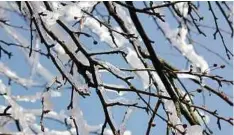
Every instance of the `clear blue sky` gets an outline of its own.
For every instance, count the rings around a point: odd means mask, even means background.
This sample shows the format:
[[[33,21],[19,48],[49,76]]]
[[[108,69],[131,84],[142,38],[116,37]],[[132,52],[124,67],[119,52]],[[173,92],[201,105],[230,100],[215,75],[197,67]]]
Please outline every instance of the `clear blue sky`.
[[[182,55],[177,50],[173,48],[158,29],[156,25],[150,20],[148,16],[140,14],[139,16],[150,38],[155,42],[154,46],[158,56],[170,62],[174,66],[183,69],[187,68],[186,65],[186,61]],[[91,88],[91,96],[81,100],[80,103],[85,118],[90,125],[101,124],[104,120],[101,105],[95,91]],[[9,60],[3,53],[1,60],[20,76],[27,78],[30,74],[30,68],[23,55],[18,48],[12,47],[6,47],[13,52],[13,57]],[[147,127],[147,121],[149,118],[146,113],[141,110],[136,110],[129,120],[126,128],[132,131],[132,135],[140,135],[145,134],[145,130]],[[209,37],[204,37],[201,35],[194,34],[193,39],[196,41],[201,43],[212,50],[219,53],[226,58],[225,51],[218,35],[216,41],[213,38],[214,29],[204,29],[208,36]],[[224,102],[214,95],[209,96],[209,94],[206,90],[205,94],[206,105],[211,110],[217,109],[219,114],[225,116],[232,116],[234,110]],[[196,44],[194,44],[196,51],[203,56],[210,65],[216,64],[225,64],[223,61],[213,54]],[[66,109],[70,99],[70,90],[64,89],[62,97],[53,99],[54,105],[54,109],[58,111],[62,109]],[[211,116],[211,119],[209,125],[215,134],[225,134],[227,135],[232,134],[232,127],[225,122],[221,122],[222,126],[222,131],[219,130],[216,123],[216,119]],[[44,89],[42,88],[31,88],[28,90],[14,83],[11,90],[13,95],[30,95]],[[200,12],[204,17],[204,24],[211,26],[215,26],[211,14],[208,10],[208,6],[206,2],[201,2],[201,8]],[[230,60],[231,65],[222,70],[216,70],[212,73],[216,73],[228,79],[232,79],[233,75],[232,64],[232,60]],[[151,135],[165,133],[164,122],[157,118],[155,119],[156,127],[152,129]],[[117,66],[122,67],[127,66],[120,58],[116,58],[116,56],[111,56],[102,56],[101,58],[106,60]],[[50,60],[42,56],[40,58],[41,63],[46,67],[54,74],[58,73]],[[86,39],[88,40],[83,40],[88,49],[95,49],[108,48],[106,44],[99,42],[97,46],[92,45],[92,40]],[[122,107],[114,108],[114,115],[118,122],[121,122],[125,109]],[[21,104],[27,108],[37,108],[42,105],[39,100],[35,103],[27,103],[21,102]],[[59,124],[55,124],[55,122],[50,121],[44,125],[46,125],[54,129],[60,128],[65,130],[66,128]],[[11,14],[11,19],[14,24],[22,24],[23,22],[17,15]],[[105,82],[112,83],[122,83],[115,80],[109,75],[104,75],[103,77]],[[230,35],[224,34],[226,45],[231,48],[233,44]],[[12,41],[11,40],[0,27],[0,40]],[[167,16],[168,12],[166,12],[166,21],[175,26],[177,26],[176,22],[171,16]],[[230,29],[223,18],[218,20],[222,29]],[[221,89],[229,95],[232,96],[232,86],[225,86]],[[195,100],[200,105],[202,105],[202,94],[199,94]],[[198,87],[192,84],[187,88],[191,91],[195,90]],[[22,32],[25,38],[29,39],[29,33]],[[7,78],[0,75],[0,79],[7,83]],[[207,83],[215,88],[219,86],[208,81]],[[4,99],[0,96],[0,105],[4,105]],[[137,87],[141,87],[139,81],[138,82],[134,82],[134,85],[138,83]],[[41,80],[40,77],[36,77],[37,80]],[[163,112],[161,109],[159,112]]]

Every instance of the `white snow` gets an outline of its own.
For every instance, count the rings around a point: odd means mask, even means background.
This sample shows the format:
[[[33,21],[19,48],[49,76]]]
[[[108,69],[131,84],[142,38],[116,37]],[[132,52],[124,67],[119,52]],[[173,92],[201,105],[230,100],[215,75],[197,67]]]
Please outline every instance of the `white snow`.
[[[197,125],[193,125],[193,126],[188,127],[186,131],[186,134],[184,135],[203,135],[203,130],[201,126]]]
[[[15,72],[11,71],[8,67],[3,64],[5,63],[0,62],[0,74],[2,74],[9,78],[10,79],[11,79],[17,83],[18,83],[23,86],[25,87],[29,87],[35,84],[37,84],[31,80],[25,79],[18,76]]]
[[[100,41],[107,43],[110,47],[115,48],[116,48],[116,45],[114,44],[107,27],[103,25],[99,25],[101,24],[94,19],[95,18],[90,17],[86,17],[86,18],[83,25],[86,27],[87,27],[100,38]],[[125,45],[125,44],[129,42],[121,35],[115,32],[112,32],[113,35],[116,43],[117,45],[117,47],[121,47]],[[119,32],[122,32],[120,28],[121,27],[116,27],[112,28]],[[95,16],[97,19],[101,19],[99,18]]]
[[[201,72],[207,72],[209,67],[208,68],[208,64],[203,57],[197,54],[192,44],[188,44],[186,41],[187,29],[183,24],[182,27],[183,28],[175,29],[171,29],[168,23],[166,23],[159,21],[159,23],[158,23],[164,32],[167,38],[169,38],[172,43],[172,45],[176,47],[181,53],[181,54],[189,60],[193,65],[193,66],[201,69]],[[177,36],[178,32],[180,35],[180,37]]]
[[[145,68],[143,64],[138,57],[135,51],[132,49],[128,47],[127,46],[128,53],[126,57],[127,60],[130,65],[133,69],[143,69]],[[140,78],[143,84],[143,88],[146,89],[149,87],[149,76],[147,72],[148,71],[136,71],[136,73]]]

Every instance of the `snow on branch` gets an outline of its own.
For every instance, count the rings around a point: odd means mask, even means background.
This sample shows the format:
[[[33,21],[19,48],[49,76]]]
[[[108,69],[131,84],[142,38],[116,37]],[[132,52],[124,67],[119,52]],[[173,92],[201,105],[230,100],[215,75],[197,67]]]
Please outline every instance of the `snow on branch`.
[[[118,2],[106,1],[102,2],[74,1],[59,1],[49,2],[45,1],[31,2],[0,2],[0,35],[3,35],[0,42],[0,133],[7,134],[19,134],[86,135],[93,134],[114,135],[151,134],[164,132],[168,134],[181,135],[199,135],[212,134],[214,119],[218,119],[216,123],[219,129],[226,130],[228,126],[222,127],[221,121],[233,126],[233,118],[226,116],[233,105],[228,89],[233,85],[233,81],[228,79],[227,73],[232,72],[219,61],[212,66],[210,54],[200,54],[201,50],[195,49],[195,44],[201,41],[193,34],[203,34],[206,41],[209,34],[210,29],[216,30],[213,36],[220,35],[223,44],[229,58],[233,55],[224,41],[229,40],[221,34],[232,35],[233,31],[231,18],[233,14],[228,2],[207,2],[207,8],[214,20],[214,26],[203,25],[203,21],[207,14],[199,11],[204,11],[204,4],[200,2],[183,2],[179,1],[173,2],[168,1],[162,2]],[[174,47],[186,58],[171,63],[171,56],[161,55],[165,50],[170,51],[157,33],[154,23],[165,38]],[[15,60],[21,62],[21,57],[18,58],[13,54],[19,50],[29,65],[12,65]],[[224,109],[218,107],[213,109],[210,105],[214,99],[219,103],[229,105]],[[191,63],[190,68],[185,70],[177,69],[179,65],[187,60]],[[21,72],[26,66],[30,68],[28,76],[21,76]],[[219,24],[220,20],[227,22],[227,27]],[[11,82],[18,84],[13,86]],[[225,109],[225,117],[222,115]],[[14,124],[16,128],[12,128]],[[139,126],[142,128],[134,128]]]
[[[32,80],[27,79],[19,77],[16,73],[12,71],[6,66],[1,62],[0,63],[0,74],[4,75],[5,76],[11,80],[12,80],[17,83],[25,87],[30,87],[37,84],[37,83]]]

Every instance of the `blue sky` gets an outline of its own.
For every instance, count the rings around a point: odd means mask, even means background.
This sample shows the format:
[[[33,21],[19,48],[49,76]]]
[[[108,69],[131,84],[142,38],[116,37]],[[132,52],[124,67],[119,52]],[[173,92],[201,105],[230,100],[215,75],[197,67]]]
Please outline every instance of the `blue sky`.
[[[186,69],[186,59],[168,42],[153,22],[148,16],[140,14],[139,16],[149,37],[155,42],[154,47],[159,57],[163,58],[174,66],[181,69]],[[84,117],[90,125],[101,124],[104,120],[102,108],[94,89],[90,89],[91,93],[91,96],[84,99],[82,97],[79,104],[83,111]],[[3,54],[0,60],[17,73],[18,75],[26,78],[30,76],[30,67],[27,63],[23,55],[18,48],[12,47],[5,47],[14,54],[10,60]],[[132,135],[140,135],[144,134],[147,127],[147,121],[149,117],[143,110],[136,110],[128,121],[126,128],[132,131]],[[193,34],[193,39],[196,41],[201,43],[214,51],[219,53],[226,58],[225,52],[219,35],[215,41],[212,34],[216,31],[213,29],[204,28],[204,31],[207,33],[208,37],[200,35]],[[205,91],[205,96],[206,106],[211,110],[217,109],[219,114],[225,116],[232,116],[233,112],[232,108],[213,94],[209,97],[209,92]],[[225,64],[223,61],[213,54],[196,44],[193,45],[196,51],[205,58],[209,65],[213,65],[215,63],[220,64]],[[54,104],[54,109],[59,112],[61,109],[65,109],[69,103],[70,95],[69,89],[64,89],[62,97],[51,99]],[[209,125],[215,134],[232,134],[232,127],[225,122],[221,122],[222,126],[222,130],[221,131],[217,128],[216,119],[212,117],[211,118]],[[43,87],[31,88],[27,90],[16,84],[11,87],[13,95],[30,95],[43,90]],[[214,26],[214,22],[210,12],[208,10],[208,4],[204,2],[201,2],[201,8],[200,12],[204,17],[204,24],[211,26]],[[222,76],[228,79],[232,79],[233,75],[233,69],[232,60],[230,60],[231,65],[226,67],[225,69],[212,71],[214,73]],[[106,60],[119,67],[125,67],[127,66],[120,57],[107,55],[100,57],[100,59]],[[161,134],[165,133],[165,125],[163,121],[158,118],[155,119],[156,127],[152,128],[151,134]],[[92,45],[92,39],[82,39],[81,39],[88,49],[108,49],[108,46],[104,43],[99,42],[98,45]],[[58,73],[50,60],[42,56],[40,58],[40,62],[51,71],[54,75]],[[112,110],[117,122],[121,122],[123,115],[127,108],[117,107]],[[109,74],[103,74],[103,80],[108,83],[121,84],[121,82],[114,79]],[[64,126],[48,120],[45,125],[54,129],[66,129]],[[34,103],[19,103],[28,108],[38,108],[42,104],[38,101]],[[10,13],[13,24],[23,24],[23,21],[16,15]],[[232,48],[233,43],[230,35],[224,34],[225,41],[228,47]],[[170,16],[168,15],[168,11],[166,11],[166,21],[173,26],[177,27],[175,20]],[[12,41],[1,28],[0,29],[0,40]],[[228,30],[229,28],[223,18],[218,20],[221,28]],[[224,86],[222,90],[229,95],[232,96],[232,86]],[[197,86],[186,80],[187,87],[192,91],[198,87]],[[202,105],[202,94],[197,94],[197,98],[194,100],[200,105]],[[30,34],[27,32],[20,31],[25,38],[30,39]],[[218,85],[212,81],[208,81],[206,82],[215,88],[218,88]],[[142,87],[139,79],[133,83],[138,87]],[[4,99],[0,96],[0,105],[4,105]],[[0,79],[7,81],[5,77],[0,75]],[[41,77],[36,76],[35,80],[42,80]],[[138,1],[137,5],[141,6],[143,4]],[[163,113],[162,107],[158,112]],[[41,45],[42,49],[43,45]]]

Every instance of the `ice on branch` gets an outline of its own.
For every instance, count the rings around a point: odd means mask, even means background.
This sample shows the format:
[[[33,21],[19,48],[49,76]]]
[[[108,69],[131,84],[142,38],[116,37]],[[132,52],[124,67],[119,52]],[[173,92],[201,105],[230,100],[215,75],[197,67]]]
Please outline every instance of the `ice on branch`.
[[[203,135],[203,130],[201,126],[199,125],[194,125],[189,127],[188,127],[186,131],[186,134],[184,135]]]
[[[49,111],[53,109],[53,105],[51,101],[50,102],[50,97],[51,97],[49,92],[47,91],[43,93],[42,97],[43,99],[42,98],[43,102],[43,110],[45,111]]]
[[[120,69],[108,62],[102,61],[98,61],[99,63],[103,65],[103,66],[109,70],[114,74],[123,78],[125,78],[129,76],[124,72],[120,70]]]
[[[120,128],[120,132],[123,134],[127,134],[127,133],[131,134],[131,131],[126,130],[127,121],[128,121],[134,111],[136,111],[136,108],[132,107],[129,107],[125,113],[124,119],[121,124],[119,130]]]
[[[6,66],[1,62],[0,63],[0,74],[3,74],[4,75],[15,82],[25,87],[29,87],[36,84],[36,83],[31,80],[26,79],[19,77],[16,73],[12,71]]]
[[[32,103],[38,101],[36,100],[41,100],[42,95],[44,95],[40,92],[37,92],[37,93],[33,95],[29,95],[25,96],[27,95],[22,95],[12,96],[13,99],[17,101],[32,102]],[[61,96],[61,92],[53,90],[51,90],[46,93],[49,93],[51,97],[60,97]]]
[[[45,16],[42,17],[43,21],[47,23],[45,24],[49,25],[47,26],[54,25],[61,15],[60,13],[48,11],[46,11],[48,10],[44,11]]]
[[[9,110],[8,111],[9,114],[10,112],[11,116],[12,117],[17,120],[19,120],[20,125],[20,129],[21,129],[23,133],[31,133],[31,129],[30,131],[28,123],[27,121],[30,121],[28,117],[27,119],[24,112],[24,108],[22,107],[14,101],[11,97],[10,93],[7,93],[9,94],[3,96],[5,99],[9,107],[10,106],[11,106]]]
[[[170,122],[178,128],[176,129],[178,129],[183,132],[184,130],[183,125],[182,127],[182,123],[176,112],[177,112],[175,106],[174,102],[170,100],[164,100],[165,111],[168,113],[169,119]],[[175,132],[177,132],[176,130]],[[176,126],[177,125],[179,126]]]
[[[152,120],[162,119],[168,128],[168,133],[175,135],[204,135],[203,129],[209,131],[210,116],[217,118],[219,127],[219,120],[223,121],[232,122],[231,118],[227,119],[214,111],[214,115],[210,115],[208,108],[202,109],[196,103],[195,93],[201,91],[190,89],[186,90],[188,84],[182,79],[192,80],[196,85],[200,85],[220,98],[232,105],[232,102],[227,99],[231,98],[219,89],[204,85],[204,79],[210,78],[209,81],[216,81],[221,85],[228,81],[220,76],[204,74],[219,68],[218,63],[209,69],[207,61],[200,54],[188,37],[192,29],[196,27],[195,20],[202,29],[214,29],[195,19],[201,19],[198,3],[186,2],[160,2],[156,5],[153,1],[139,4],[124,2],[91,2],[81,1],[69,2],[65,1],[49,2],[37,1],[39,2],[0,2],[0,30],[0,34],[7,34],[10,38],[2,39],[0,47],[0,53],[7,55],[8,51],[14,53],[19,49],[25,57],[30,67],[30,77],[24,77],[4,63],[5,59],[0,63],[0,100],[3,99],[4,105],[0,105],[0,133],[11,134],[65,135],[78,134],[82,135],[97,134],[112,135],[116,134],[123,135],[132,135],[133,133],[127,129],[130,119],[135,111],[142,110],[136,117],[146,113],[150,119],[145,119],[150,123],[143,126],[153,129],[151,133],[155,132],[150,122]],[[152,66],[152,60],[145,48],[145,44],[138,32],[143,32],[138,27],[137,20],[134,16],[135,12],[143,26],[148,30],[145,20],[148,16],[155,19],[150,21],[155,22],[162,33],[181,54],[189,63],[191,70],[182,71],[166,65],[159,74],[160,70],[156,70]],[[221,6],[226,8],[222,18],[229,20],[233,16],[224,16],[234,11],[222,1]],[[92,110],[97,107],[104,113],[97,119],[89,117]],[[10,85],[12,81],[25,87],[33,86],[27,91],[18,91],[18,85]],[[60,97],[57,108],[53,108],[52,99],[54,97]],[[165,18],[166,23],[156,19],[157,15],[153,11],[154,10]],[[214,33],[220,37],[222,33],[231,33],[220,28]],[[80,107],[79,97],[86,97],[84,100],[85,106]],[[159,105],[156,115],[153,113],[153,105]],[[115,63],[110,56],[120,56]],[[92,126],[87,123],[91,120],[97,125]],[[16,131],[12,131],[12,125],[18,126]],[[218,6],[220,2],[212,3],[212,7]],[[165,11],[172,15],[167,21],[168,14],[160,11]],[[151,37],[151,31],[145,31],[147,35]],[[171,25],[171,19],[178,23]],[[50,64],[45,68],[41,63]],[[126,109],[115,112],[116,108]],[[109,75],[117,80],[109,80]],[[216,18],[216,10],[213,14],[213,18]],[[180,24],[178,28],[173,28],[176,24]],[[71,102],[60,104],[64,100]],[[56,72],[56,78],[52,73]],[[114,83],[116,84],[107,84],[106,82]],[[52,123],[56,121],[56,127]],[[107,50],[105,45],[109,46]],[[7,78],[9,81],[7,86]]]
[[[81,10],[89,11],[91,8],[92,7],[97,3],[95,2],[90,2],[82,1],[76,4],[73,4],[65,6],[64,7],[62,10],[64,12],[64,16],[67,21],[75,20],[73,19],[75,18],[80,19],[85,15],[87,15]]]
[[[30,44],[25,38],[14,29],[13,28],[6,25],[1,26],[3,27],[3,28],[8,34],[9,35],[15,40],[17,44],[21,44],[22,45],[25,47],[29,46]],[[44,77],[46,81],[51,81],[53,79],[53,75],[38,61],[39,62],[35,65],[36,67],[35,71],[39,74]],[[29,54],[28,50],[26,50],[23,48],[19,48],[22,52],[27,60],[27,61],[32,67],[35,63],[34,62],[34,58],[32,57],[28,57],[28,52]]]
[[[143,64],[137,55],[135,51],[128,47],[127,50],[128,50],[128,54],[127,54],[126,58],[128,62],[133,69],[143,69],[145,68]],[[143,84],[143,88],[146,89],[149,87],[149,76],[147,72],[148,71],[136,71],[136,73],[140,78],[141,79]]]
[[[88,94],[89,92],[87,86],[88,85],[84,85],[80,82],[81,81],[77,79],[80,79],[76,76],[71,75],[67,68],[64,66],[63,62],[58,59],[56,55],[56,54],[53,53],[55,60],[57,64],[63,73],[63,74],[70,83],[73,87],[74,85],[75,90],[84,94]]]
[[[174,102],[171,100],[164,99],[161,101],[163,101],[165,109],[168,113],[169,118],[170,122],[174,125],[178,125],[176,126],[181,132],[182,130],[182,132],[186,130],[182,125],[182,121],[180,119],[177,114],[177,110],[176,110]],[[153,73],[153,76],[156,81],[157,85],[158,83],[158,88],[161,92],[161,94],[165,96],[169,96],[168,92],[166,90],[164,85],[159,77],[157,73]],[[189,101],[191,101],[189,97],[187,96],[184,97]],[[197,113],[196,118],[197,118],[201,119],[201,115],[200,117]],[[181,91],[181,94],[183,95],[186,93],[183,91]],[[186,135],[194,135],[190,133],[192,132],[190,132]],[[199,126],[200,129],[203,129],[201,128],[203,127]],[[191,127],[190,126],[187,130],[189,129],[189,131]],[[178,135],[181,135],[179,134],[181,133],[177,132]],[[201,120],[200,123],[202,123]],[[176,132],[175,129],[174,131]],[[198,135],[200,135],[199,133]],[[207,119],[208,121],[208,118]],[[193,127],[192,128],[193,130]]]
[[[31,102],[36,102],[36,100],[40,100],[41,98],[41,96],[42,94],[38,92],[39,93],[34,94],[36,95],[26,96],[22,96],[18,95],[16,96],[12,96],[13,99],[17,101]]]
[[[127,87],[123,85],[117,84],[119,85],[115,84],[111,84],[103,83],[104,85],[109,87],[113,87],[117,89],[127,89]],[[128,92],[122,91],[118,92],[114,90],[106,88],[105,90],[109,92],[112,92],[118,95],[118,96],[122,96],[126,94]]]
[[[172,100],[162,99],[165,109],[165,110],[168,114],[169,118],[169,121],[174,125],[179,125],[175,127],[181,131],[184,131],[184,129],[182,125],[181,125],[182,123],[180,119],[177,114],[177,110],[176,110],[174,102]],[[153,78],[156,82],[157,84],[157,88],[159,92],[160,90],[161,95],[168,97],[170,97],[170,96],[167,91],[162,81],[158,75],[157,73],[153,72]]]
[[[83,113],[79,106],[79,101],[78,97],[79,98],[77,94],[74,94],[73,97],[73,108],[71,108],[70,112],[69,110],[71,118],[76,122],[72,124],[74,125],[76,123],[79,129],[79,134],[86,135],[90,134],[89,133],[88,129],[87,128],[87,123],[85,119],[84,118]]]
[[[114,135],[112,131],[113,130],[107,129],[104,131],[104,135]],[[121,135],[132,135],[131,131],[127,130],[128,131],[126,131]]]
[[[127,28],[130,30],[131,34],[135,34],[135,36],[139,34],[138,33],[130,17],[127,12],[129,11],[125,11],[127,10],[121,6],[117,4],[115,5],[116,7],[116,11],[119,15],[120,17],[124,17],[124,19],[122,19],[126,22],[124,22]],[[143,41],[142,40],[139,36],[139,41]]]
[[[183,24],[181,28],[173,30],[170,27],[168,23],[166,23],[159,21],[159,24],[162,29],[164,32],[167,38],[169,38],[172,43],[172,45],[176,47],[181,53],[184,57],[185,57],[196,67],[201,69],[201,72],[208,72],[208,68],[209,68],[207,63],[203,57],[197,54],[192,44],[188,44],[186,41],[187,32],[189,31],[187,29]],[[180,36],[177,35],[179,34]]]
[[[0,78],[0,94],[7,94],[8,91],[6,86],[5,85]]]
[[[177,76],[178,78],[185,79],[193,79],[199,81],[200,81],[200,78],[197,76],[189,74],[182,73],[178,73]]]
[[[38,53],[33,53],[31,57],[35,58],[34,59],[31,68],[32,66],[31,71],[29,79],[30,77],[30,80],[33,79],[33,78],[36,73],[38,63],[40,60],[40,54]],[[40,48],[40,40],[37,36],[34,42],[35,42],[35,50],[39,50]]]
[[[178,2],[180,3],[176,3],[175,6],[175,7],[183,17],[186,17],[188,13],[188,2]]]
[[[204,121],[206,125],[207,124],[210,122],[210,118],[209,115],[205,114],[204,115],[204,111],[198,110],[193,112],[195,113],[195,115],[198,119],[200,123],[204,123]],[[194,109],[193,107],[192,109]]]
[[[117,46],[115,45],[111,36],[110,37],[110,33],[107,27],[102,24],[101,25],[98,21],[91,17],[87,17],[84,22],[84,26],[88,27],[90,30],[98,36],[99,36],[100,40],[106,43],[111,47],[113,48],[125,46],[123,45],[129,42],[121,35],[113,31],[112,32],[115,42],[117,45]],[[118,27],[116,27],[112,28],[119,32],[122,32],[120,28]],[[101,19],[97,17],[95,17],[98,19]]]
[[[95,2],[89,2],[81,1],[81,2],[69,4],[63,5],[62,6],[60,2],[53,2],[52,7],[54,10],[52,12],[47,10],[42,12],[46,15],[42,17],[46,24],[50,26],[55,24],[57,20],[61,19],[65,19],[67,21],[73,21],[78,19],[79,21],[83,16],[87,15],[82,11],[88,11],[97,3]]]
[[[52,49],[58,54],[62,55],[66,54],[66,53],[62,46],[58,43],[56,43],[54,47]]]
[[[80,61],[80,62],[86,66],[90,66],[89,60],[88,60],[84,54],[80,51],[74,56]]]
[[[169,23],[165,22],[162,22],[162,21],[158,19],[158,24],[161,29],[165,35],[171,42],[174,47],[186,58],[192,63],[194,68],[199,69],[200,69],[200,73],[201,72],[209,72],[208,67],[209,69],[208,64],[205,59],[196,52],[192,44],[188,44],[186,41],[187,37],[186,37],[188,32],[187,28],[184,23],[182,19],[178,18],[181,22],[181,27],[179,28],[171,29]],[[188,13],[188,2],[180,2],[175,4],[175,9],[185,18],[187,17]],[[195,70],[198,71],[199,71],[199,70]]]

